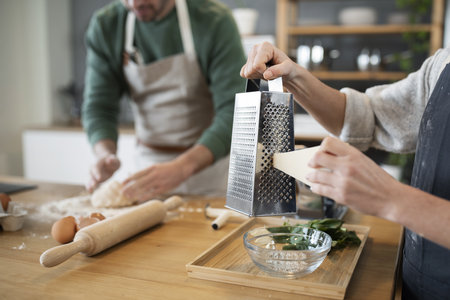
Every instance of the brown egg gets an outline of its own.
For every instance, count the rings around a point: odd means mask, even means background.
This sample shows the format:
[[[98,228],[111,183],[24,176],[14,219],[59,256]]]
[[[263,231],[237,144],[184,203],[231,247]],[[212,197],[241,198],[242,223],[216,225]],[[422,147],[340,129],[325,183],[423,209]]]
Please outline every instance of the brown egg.
[[[94,212],[90,214],[91,219],[92,218],[96,218],[100,220],[100,221],[105,219],[105,216],[98,212]]]
[[[8,194],[4,193],[0,193],[0,198],[1,204],[5,212],[7,211],[8,205],[8,204],[11,200],[10,196]]]
[[[61,219],[54,223],[51,230],[51,234],[54,239],[58,242],[64,244],[62,243],[67,243],[72,241],[75,235],[76,231],[76,221],[74,217],[72,216],[68,216]]]
[[[77,227],[77,231],[83,228],[98,222],[101,221],[97,218],[91,217],[80,217],[78,220]]]

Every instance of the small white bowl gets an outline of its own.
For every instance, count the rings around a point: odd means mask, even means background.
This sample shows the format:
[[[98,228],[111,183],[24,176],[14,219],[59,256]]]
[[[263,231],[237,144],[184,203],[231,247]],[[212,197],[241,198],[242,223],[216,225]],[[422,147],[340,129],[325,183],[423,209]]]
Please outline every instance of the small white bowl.
[[[0,208],[0,225],[4,231],[15,231],[20,230],[23,226],[27,212],[20,204],[12,201],[8,203],[8,208],[6,212],[4,212],[3,208]]]
[[[342,9],[339,13],[338,18],[340,24],[345,25],[374,25],[377,21],[377,13],[375,9],[370,7],[350,7]]]
[[[2,227],[4,231],[16,231],[21,229],[25,220],[25,215],[21,215],[17,216],[10,215],[3,218],[2,218],[0,222]]]

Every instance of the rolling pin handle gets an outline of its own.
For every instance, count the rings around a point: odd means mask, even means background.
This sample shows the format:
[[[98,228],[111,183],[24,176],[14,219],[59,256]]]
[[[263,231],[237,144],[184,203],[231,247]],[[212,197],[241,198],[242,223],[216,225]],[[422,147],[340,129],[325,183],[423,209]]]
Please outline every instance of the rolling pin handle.
[[[232,214],[231,211],[225,211],[219,215],[212,223],[212,228],[215,230],[217,230],[221,228],[227,221]]]
[[[61,245],[50,249],[44,252],[40,257],[40,264],[45,267],[52,267],[57,265],[65,261],[76,253],[85,251],[89,249],[90,245],[89,240],[85,239],[79,239],[67,244]]]
[[[175,196],[177,195],[173,196],[172,196],[165,200],[163,203],[167,211],[168,210],[172,210],[178,207],[183,203],[183,199],[179,196]]]

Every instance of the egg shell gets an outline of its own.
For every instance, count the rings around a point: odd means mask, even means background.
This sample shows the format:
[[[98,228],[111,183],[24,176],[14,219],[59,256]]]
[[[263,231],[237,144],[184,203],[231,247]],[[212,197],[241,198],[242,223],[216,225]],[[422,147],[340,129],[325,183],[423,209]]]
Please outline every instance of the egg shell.
[[[98,222],[101,221],[97,218],[89,217],[81,217],[78,219],[77,226],[77,231],[82,229],[83,228]]]
[[[96,218],[100,220],[100,221],[105,219],[105,216],[102,214],[98,212],[94,212],[90,214],[91,219],[92,218]]]
[[[10,196],[8,194],[4,193],[0,193],[0,198],[1,204],[2,206],[4,211],[6,212],[8,207],[8,205],[11,200]]]
[[[54,223],[51,230],[51,234],[54,239],[58,242],[64,244],[72,241],[75,235],[77,227],[76,221],[74,217],[72,216],[68,216],[61,219]]]

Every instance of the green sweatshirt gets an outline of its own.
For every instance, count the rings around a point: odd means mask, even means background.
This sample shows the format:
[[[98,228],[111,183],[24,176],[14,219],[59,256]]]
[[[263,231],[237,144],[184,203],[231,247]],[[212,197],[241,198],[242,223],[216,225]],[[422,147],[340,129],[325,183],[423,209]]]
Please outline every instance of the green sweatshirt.
[[[188,0],[187,3],[198,62],[211,91],[215,114],[212,125],[205,130],[197,142],[204,145],[211,150],[216,160],[227,155],[230,149],[235,94],[244,91],[245,81],[239,75],[240,69],[246,61],[238,31],[229,9],[215,0]],[[123,70],[123,57],[127,10],[119,0],[99,10],[92,18],[86,34],[87,54],[87,65],[82,113],[82,122],[92,146],[101,139],[109,139],[117,141],[118,133],[119,104],[122,94],[128,92]],[[135,45],[141,54],[146,64],[177,54],[184,52],[175,8],[161,20],[150,22],[135,21]]]

